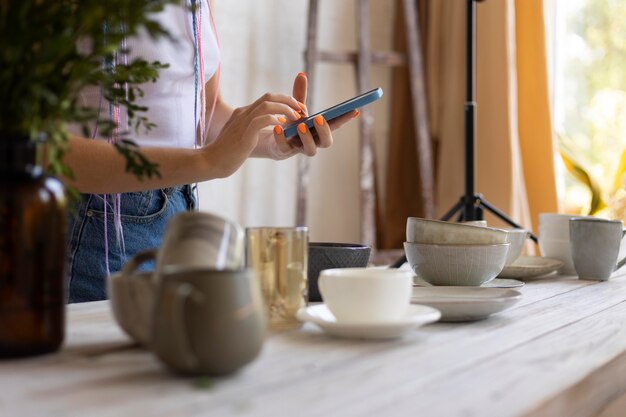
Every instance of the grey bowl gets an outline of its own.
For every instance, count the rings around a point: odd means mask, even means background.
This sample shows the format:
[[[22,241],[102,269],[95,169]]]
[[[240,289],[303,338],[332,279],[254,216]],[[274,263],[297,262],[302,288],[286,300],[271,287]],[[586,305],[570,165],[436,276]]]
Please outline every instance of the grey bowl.
[[[359,244],[343,243],[333,243],[311,242],[309,245],[308,271],[307,275],[308,281],[308,293],[309,301],[323,301],[318,288],[318,278],[321,271],[326,269],[360,267],[366,267],[369,261],[371,250],[369,246]]]
[[[503,270],[505,263],[510,243],[499,244],[465,245],[446,245],[424,244],[405,242],[404,247],[406,256],[410,266],[418,277],[435,286],[479,286],[493,279]]]

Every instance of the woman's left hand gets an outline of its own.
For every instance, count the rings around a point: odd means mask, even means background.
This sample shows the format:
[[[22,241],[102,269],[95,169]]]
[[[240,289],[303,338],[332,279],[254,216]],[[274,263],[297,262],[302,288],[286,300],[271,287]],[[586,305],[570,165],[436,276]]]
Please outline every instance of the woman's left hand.
[[[326,121],[323,116],[317,116],[314,120],[314,133],[303,122],[298,127],[298,137],[293,137],[288,140],[284,135],[283,126],[279,125],[275,125],[271,137],[261,138],[261,143],[271,139],[271,142],[266,145],[274,145],[268,147],[269,152],[269,156],[275,159],[285,159],[294,155],[301,153],[310,157],[316,155],[318,148],[327,148],[333,145],[333,140],[332,131],[337,129],[352,119],[356,118],[360,114],[356,109],[330,121]],[[303,118],[308,116],[308,112],[304,103],[306,103],[308,83],[306,75],[302,71],[295,77],[293,88],[293,97],[301,103],[304,111]]]

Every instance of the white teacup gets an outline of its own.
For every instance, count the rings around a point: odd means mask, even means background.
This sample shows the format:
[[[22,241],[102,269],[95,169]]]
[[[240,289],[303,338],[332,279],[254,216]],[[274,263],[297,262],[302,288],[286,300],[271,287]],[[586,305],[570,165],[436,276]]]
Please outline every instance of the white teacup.
[[[390,322],[398,319],[407,311],[412,291],[412,282],[413,274],[409,271],[403,271],[394,269],[355,268],[325,269],[320,274],[318,285],[325,303],[338,322],[359,324],[360,323],[373,323]]]

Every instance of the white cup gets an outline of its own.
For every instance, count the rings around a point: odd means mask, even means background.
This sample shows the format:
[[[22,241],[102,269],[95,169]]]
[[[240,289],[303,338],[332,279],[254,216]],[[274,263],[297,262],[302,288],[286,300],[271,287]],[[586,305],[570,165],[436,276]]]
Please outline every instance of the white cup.
[[[539,236],[538,243],[542,256],[559,260],[563,262],[563,266],[556,272],[561,275],[576,275],[570,247],[570,241],[569,220],[575,218],[594,218],[590,216],[582,216],[566,214],[550,213],[540,213],[539,218]]]
[[[320,274],[318,285],[325,304],[339,322],[356,324],[363,323],[372,323],[391,322],[400,318],[405,314],[410,303],[413,274],[409,271],[403,271],[394,269],[355,268],[325,269]]]
[[[539,218],[539,238],[546,240],[569,240],[569,220],[573,218],[594,218],[591,216],[583,216],[566,214],[550,213],[540,213]]]
[[[575,275],[576,273],[574,266],[570,245],[570,240],[547,240],[539,237],[539,246],[542,256],[563,261],[563,266],[556,271],[560,275]]]

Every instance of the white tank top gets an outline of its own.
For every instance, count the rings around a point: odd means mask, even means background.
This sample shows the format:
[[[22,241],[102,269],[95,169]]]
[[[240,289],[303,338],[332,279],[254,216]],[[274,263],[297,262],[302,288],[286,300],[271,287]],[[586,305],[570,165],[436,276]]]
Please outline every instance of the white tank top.
[[[145,97],[138,97],[135,103],[149,108],[147,112],[138,113],[139,116],[144,116],[157,125],[147,132],[141,127],[139,132],[131,131],[129,137],[141,146],[148,147],[173,147],[192,148],[203,141],[196,137],[199,131],[194,123],[200,123],[200,99],[195,97],[195,50],[192,14],[189,8],[190,0],[186,0],[187,7],[169,5],[154,18],[171,34],[175,41],[164,38],[154,41],[144,31],[135,37],[128,39],[127,43],[130,53],[128,58],[129,62],[137,58],[169,64],[168,68],[162,69],[156,83],[146,83],[141,86]],[[216,73],[220,59],[217,41],[211,26],[209,0],[202,0],[202,6],[197,17],[201,19],[201,38],[204,61],[205,83]],[[95,88],[89,88],[79,94],[82,104],[97,109],[100,102],[100,91]],[[102,118],[107,118],[109,114],[109,104],[103,101],[100,112]],[[196,113],[194,114],[195,100],[197,100]],[[198,95],[201,89],[199,84]]]

